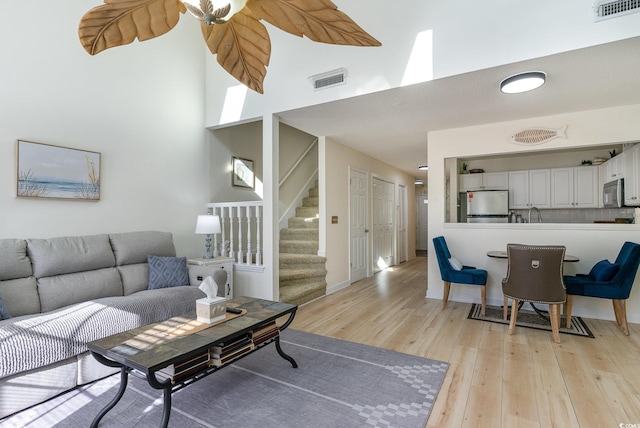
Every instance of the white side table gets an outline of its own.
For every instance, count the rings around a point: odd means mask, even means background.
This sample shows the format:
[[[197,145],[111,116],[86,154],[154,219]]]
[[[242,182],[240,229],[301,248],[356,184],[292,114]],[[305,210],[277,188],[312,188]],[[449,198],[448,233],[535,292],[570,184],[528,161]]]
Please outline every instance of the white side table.
[[[213,276],[215,270],[223,269],[227,271],[227,281],[224,287],[218,290],[218,296],[233,299],[233,269],[234,259],[226,257],[216,257],[209,259],[200,258],[188,259],[187,261],[191,283],[199,283],[203,281],[206,276]]]

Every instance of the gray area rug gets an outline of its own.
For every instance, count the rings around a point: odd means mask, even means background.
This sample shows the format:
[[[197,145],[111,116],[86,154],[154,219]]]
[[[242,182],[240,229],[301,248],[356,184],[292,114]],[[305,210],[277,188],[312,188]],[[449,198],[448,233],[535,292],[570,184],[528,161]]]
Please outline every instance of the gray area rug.
[[[518,311],[516,326],[552,331],[549,319],[543,317],[531,310],[526,310],[527,304]],[[481,314],[481,305],[473,303],[468,318],[473,319],[498,323],[508,325],[510,321],[511,310],[509,307],[508,317],[507,321],[503,320],[503,307],[487,305],[484,318]],[[581,317],[572,316],[572,325],[570,329],[566,329],[566,317],[561,314],[561,319],[559,333],[571,334],[585,337],[594,338],[594,336],[584,321]]]
[[[288,329],[282,333],[282,349],[297,361],[299,368],[295,369],[278,355],[273,344],[175,393],[169,426],[184,428],[258,427],[262,428],[311,427],[353,428],[368,427],[399,427],[424,428],[448,368],[447,363]],[[115,395],[119,382],[119,373],[92,384],[81,387],[0,421],[0,427],[88,427],[96,414]],[[162,393],[148,386],[145,380],[130,375],[128,387],[122,400],[103,419],[99,427],[128,428],[156,427],[160,424],[162,409]]]

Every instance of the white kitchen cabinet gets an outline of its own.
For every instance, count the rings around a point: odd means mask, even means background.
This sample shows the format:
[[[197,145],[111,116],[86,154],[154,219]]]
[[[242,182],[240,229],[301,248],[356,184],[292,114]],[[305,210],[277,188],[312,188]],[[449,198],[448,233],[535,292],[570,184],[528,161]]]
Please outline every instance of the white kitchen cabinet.
[[[509,209],[528,209],[533,207],[542,208],[551,208],[550,197],[550,169],[538,169],[534,170],[512,171],[508,173],[509,197]]]
[[[555,168],[550,170],[551,178],[551,208],[597,208],[599,203],[598,197],[599,193],[598,166],[581,166],[583,167]]]
[[[477,190],[482,190],[482,174],[459,174],[459,191],[462,192]]]
[[[508,172],[496,172],[494,173],[462,174],[459,175],[459,191],[464,192],[464,191],[485,190],[508,190]]]
[[[625,166],[624,200],[626,206],[640,206],[640,143],[632,148],[624,152]]]
[[[222,269],[227,271],[227,280],[222,289],[218,288],[218,296],[233,299],[233,269],[234,259],[226,257],[216,257],[209,259],[200,258],[196,259],[188,259],[190,282],[194,284],[201,282],[208,276],[213,276],[214,271]]]
[[[623,152],[600,165],[600,171],[602,179],[601,181],[603,184],[612,181],[625,177],[625,173],[626,163],[625,159],[626,155],[626,152]]]

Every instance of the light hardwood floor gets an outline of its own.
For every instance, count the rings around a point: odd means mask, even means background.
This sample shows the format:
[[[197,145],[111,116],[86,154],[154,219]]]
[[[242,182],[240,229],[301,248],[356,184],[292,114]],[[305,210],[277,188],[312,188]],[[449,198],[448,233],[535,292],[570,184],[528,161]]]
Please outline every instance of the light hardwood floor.
[[[467,319],[471,304],[452,302],[443,311],[441,301],[425,298],[427,279],[427,257],[418,257],[404,264],[389,269],[301,307],[291,327],[300,330],[448,362],[450,366],[426,427],[478,427],[497,428],[530,427],[593,428],[640,427],[640,325],[630,324],[630,336],[624,336],[612,321],[586,320],[596,339],[561,334],[562,343],[554,345],[550,332],[517,327],[513,336],[508,335],[508,326],[499,324]]]

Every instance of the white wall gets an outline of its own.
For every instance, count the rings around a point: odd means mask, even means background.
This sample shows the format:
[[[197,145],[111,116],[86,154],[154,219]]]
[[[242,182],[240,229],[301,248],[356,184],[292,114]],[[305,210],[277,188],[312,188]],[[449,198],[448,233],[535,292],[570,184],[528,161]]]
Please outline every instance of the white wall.
[[[210,136],[210,193],[208,202],[223,202],[256,201],[262,200],[263,196],[262,129],[262,121],[255,121],[227,128],[212,130]],[[232,160],[233,156],[253,161],[255,180],[255,189],[236,187],[232,186],[231,176],[232,172]]]
[[[489,259],[485,254],[491,250],[505,250],[508,243],[550,244],[565,245],[568,253],[579,257],[581,262],[565,264],[565,274],[587,273],[597,261],[607,258],[613,261],[625,240],[640,242],[640,225],[603,225],[589,224],[581,225],[513,224],[491,225],[444,223],[445,201],[445,158],[451,158],[517,152],[523,155],[547,150],[597,146],[608,143],[619,143],[640,140],[640,130],[635,119],[640,113],[640,105],[635,105],[574,113],[434,132],[428,135],[429,177],[429,226],[430,250],[434,250],[430,239],[440,235],[444,235],[453,255],[467,264],[488,270],[487,297],[490,304],[502,304],[501,281],[506,272],[506,263],[502,260]],[[541,145],[530,147],[513,144],[508,141],[508,136],[519,130],[541,126],[553,128],[568,125],[568,136],[567,140],[557,139]],[[574,312],[578,315],[601,319],[613,319],[612,305],[608,300],[576,297],[574,301]],[[443,285],[435,257],[430,257],[427,296],[438,299],[442,298]],[[449,299],[456,301],[479,302],[479,292],[476,286],[454,285]],[[640,274],[627,304],[627,314],[630,322],[640,322]]]
[[[196,257],[201,251],[201,239],[193,233],[197,213],[201,212],[207,200],[207,149],[204,130],[204,49],[200,43],[200,26],[185,18],[169,33],[156,39],[107,50],[93,57],[86,53],[78,40],[77,29],[81,15],[101,2],[66,0],[55,4],[42,0],[24,0],[6,5],[0,19],[0,37],[2,41],[0,95],[0,238],[47,237],[153,229],[173,232],[178,254]],[[15,143],[18,139],[102,152],[101,200],[97,202],[19,199],[15,197]]]
[[[320,164],[321,172],[324,176],[325,187],[320,187],[321,201],[325,199],[325,204],[321,204],[321,209],[325,210],[319,217],[325,221],[320,227],[321,239],[320,250],[327,258],[327,289],[339,288],[349,284],[350,272],[349,262],[350,258],[349,219],[349,168],[369,173],[369,184],[371,189],[371,175],[375,174],[394,183],[397,197],[397,185],[403,185],[407,187],[407,213],[415,213],[415,201],[414,178],[403,172],[381,161],[375,159],[328,139],[320,139]],[[415,258],[415,216],[410,214],[407,226],[408,234],[408,259]],[[338,224],[331,224],[331,216],[338,216]],[[368,217],[370,223],[372,218],[372,208],[370,202]],[[322,239],[324,229],[326,241]]]
[[[335,0],[335,4],[366,31],[382,43],[382,47],[357,47],[320,44],[288,34],[266,23],[271,40],[271,59],[264,84],[264,95],[249,91],[237,100],[242,104],[241,114],[230,121],[252,119],[267,114],[401,86],[418,34],[431,30],[432,45],[418,50],[418,55],[431,65],[432,72],[424,72],[423,81],[440,78],[627,38],[640,35],[640,13],[595,23],[592,8],[594,1],[568,0],[559,3],[553,0],[498,2],[457,2],[410,0],[395,3],[382,0]],[[228,89],[239,84],[223,70],[212,55],[207,55],[207,126],[220,125]],[[348,69],[347,84],[333,88],[314,91],[308,77],[340,68]]]

